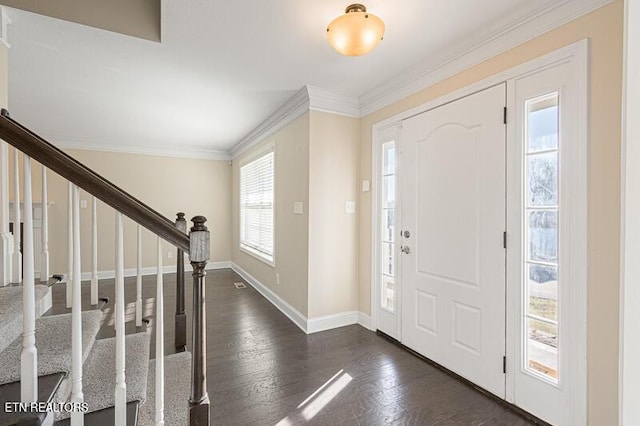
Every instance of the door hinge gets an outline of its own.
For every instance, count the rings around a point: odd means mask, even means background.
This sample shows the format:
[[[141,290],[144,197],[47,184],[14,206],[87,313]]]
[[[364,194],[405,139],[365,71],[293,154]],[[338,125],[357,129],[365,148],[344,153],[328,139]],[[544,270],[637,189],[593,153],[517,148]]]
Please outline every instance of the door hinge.
[[[507,108],[506,105],[503,109],[503,124],[507,124]]]
[[[503,248],[506,249],[507,247],[507,233],[505,230],[503,233]]]
[[[506,374],[506,356],[503,356],[503,373]]]

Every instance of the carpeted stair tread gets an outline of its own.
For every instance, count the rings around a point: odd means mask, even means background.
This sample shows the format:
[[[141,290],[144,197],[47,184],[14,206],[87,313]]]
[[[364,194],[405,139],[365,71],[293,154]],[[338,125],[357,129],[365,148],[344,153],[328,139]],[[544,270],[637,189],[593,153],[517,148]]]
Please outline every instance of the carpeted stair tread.
[[[17,286],[15,287],[0,287],[0,352],[7,348],[11,343],[21,335],[23,325],[22,316],[23,286]],[[48,286],[42,285],[35,285],[35,298],[37,302],[48,294],[49,290]]]
[[[164,410],[164,418],[166,426],[185,426],[189,424],[188,413],[188,400],[190,392],[190,378],[191,352],[182,352],[175,354],[169,355],[164,358],[165,383]],[[155,413],[155,359],[149,362],[149,369],[147,391],[147,400],[140,408],[138,423],[141,426],[149,426],[154,425]]]
[[[42,317],[36,320],[36,346],[38,353],[38,375],[46,375],[60,372],[69,373],[71,369],[71,314]],[[7,367],[0,369],[0,385],[20,380],[20,358],[22,350],[22,338],[18,337],[0,354],[0,366]],[[102,312],[97,310],[82,312],[83,356],[86,359],[102,322]]]
[[[88,405],[88,411],[92,412],[113,406],[115,402],[114,392],[115,386],[115,368],[116,338],[96,340],[90,354],[83,367],[83,386],[84,400]],[[125,369],[127,392],[127,401],[144,401],[146,397],[150,338],[147,332],[125,335],[125,352],[126,356]],[[56,421],[69,416],[61,415],[56,417]]]

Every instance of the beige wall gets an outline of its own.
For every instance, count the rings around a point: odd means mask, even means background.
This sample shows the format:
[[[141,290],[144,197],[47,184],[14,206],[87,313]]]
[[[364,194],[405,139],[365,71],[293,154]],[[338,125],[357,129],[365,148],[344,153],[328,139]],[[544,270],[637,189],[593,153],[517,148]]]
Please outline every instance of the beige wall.
[[[589,187],[588,224],[588,414],[590,425],[606,425],[617,424],[618,361],[618,319],[620,223],[620,128],[621,106],[623,1],[617,1],[456,75],[367,116],[361,121],[361,179],[371,179],[371,127],[377,122],[559,48],[588,37],[591,41],[590,64],[590,127],[588,183]],[[361,193],[359,287],[359,310],[370,313],[371,192]]]
[[[177,211],[184,211],[188,220],[199,213],[208,219],[207,225],[211,233],[211,262],[231,260],[230,208],[231,196],[231,168],[226,161],[173,158],[145,155],[68,149],[67,153],[173,221]],[[67,274],[67,181],[49,170],[48,175],[48,202],[54,204],[49,207],[49,226],[50,274]],[[98,210],[99,271],[113,271],[115,262],[115,214],[112,208],[99,201]],[[81,191],[81,199],[87,200],[87,209],[81,209],[82,272],[91,272],[91,196]],[[136,268],[136,224],[126,217],[124,221],[125,239],[125,268]],[[152,267],[156,265],[156,239],[148,230],[143,230],[143,267]],[[41,166],[33,162],[33,199],[38,203],[41,199]],[[175,248],[165,241],[163,265],[176,265]],[[13,176],[12,161],[9,173]],[[173,256],[168,258],[169,250]]]
[[[358,273],[357,269],[358,255],[358,238],[357,215],[345,213],[345,202],[358,200],[359,138],[360,127],[358,119],[319,112],[310,112],[309,217],[309,318],[358,310]]]
[[[234,262],[249,273],[306,317],[308,313],[308,257],[309,217],[308,213],[309,199],[309,113],[306,113],[285,127],[233,161],[232,198],[232,257]],[[275,215],[274,256],[275,268],[240,250],[239,245],[239,172],[241,163],[274,141],[275,145]],[[296,200],[304,203],[304,215],[293,215],[293,204]],[[276,273],[280,274],[280,285],[276,284]]]

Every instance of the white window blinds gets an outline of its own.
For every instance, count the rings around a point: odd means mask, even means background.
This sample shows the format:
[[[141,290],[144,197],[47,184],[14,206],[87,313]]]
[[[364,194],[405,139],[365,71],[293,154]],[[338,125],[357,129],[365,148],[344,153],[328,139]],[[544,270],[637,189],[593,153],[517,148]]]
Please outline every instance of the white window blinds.
[[[273,211],[274,197],[274,152],[271,151],[248,163],[241,167],[240,172],[240,246],[270,262],[273,262],[273,253],[274,215]]]

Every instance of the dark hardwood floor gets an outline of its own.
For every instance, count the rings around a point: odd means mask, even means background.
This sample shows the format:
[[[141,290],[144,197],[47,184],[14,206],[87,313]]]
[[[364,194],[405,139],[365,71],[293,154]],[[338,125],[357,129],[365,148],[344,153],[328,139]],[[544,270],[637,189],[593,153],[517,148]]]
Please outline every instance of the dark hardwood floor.
[[[343,425],[525,425],[531,422],[474,389],[427,363],[382,337],[357,325],[350,326],[310,335],[304,333],[253,288],[236,289],[232,283],[242,280],[232,270],[208,271],[206,292],[207,306],[207,375],[212,425],[296,425],[300,424]],[[173,315],[175,311],[175,275],[167,274],[165,278],[165,354],[173,353]],[[112,315],[114,297],[113,280],[102,280],[100,284],[100,296],[111,299],[105,307],[105,321],[98,338],[113,336]],[[126,279],[128,332],[135,332],[134,316],[135,279]],[[144,278],[144,300],[148,309],[145,315],[153,316],[155,297],[155,277]],[[64,307],[64,284],[57,284],[53,286],[54,313],[68,312]],[[191,274],[187,273],[187,310],[191,313]],[[83,282],[83,300],[88,310],[89,284]],[[186,364],[183,374],[190,375],[190,369]],[[153,358],[155,345],[152,339],[151,350]]]

